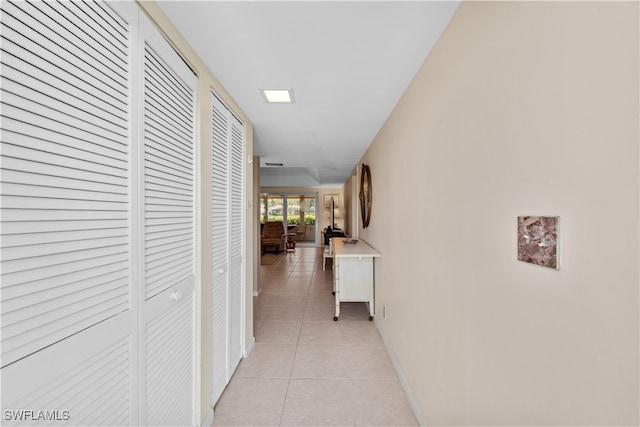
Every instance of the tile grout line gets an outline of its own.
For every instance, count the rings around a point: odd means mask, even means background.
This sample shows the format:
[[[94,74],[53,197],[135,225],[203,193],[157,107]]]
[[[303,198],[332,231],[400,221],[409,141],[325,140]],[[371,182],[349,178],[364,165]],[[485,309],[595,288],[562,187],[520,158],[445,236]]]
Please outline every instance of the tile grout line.
[[[282,423],[287,402],[289,395],[289,391],[291,384],[292,376],[295,363],[298,352],[298,348],[300,344],[300,338],[302,330],[304,323],[304,313],[303,316],[300,328],[298,332],[298,336],[296,340],[296,345],[294,355],[289,373],[288,381],[282,408],[279,419],[278,426],[282,426]],[[306,309],[308,302],[309,290],[307,287],[307,292],[305,300],[304,312],[306,313]],[[299,261],[297,261],[294,268],[298,265]],[[288,274],[291,274],[292,269]],[[314,265],[314,272],[315,270],[315,263]],[[313,272],[312,274],[312,280],[313,278]],[[290,276],[288,276],[287,279],[288,280]]]

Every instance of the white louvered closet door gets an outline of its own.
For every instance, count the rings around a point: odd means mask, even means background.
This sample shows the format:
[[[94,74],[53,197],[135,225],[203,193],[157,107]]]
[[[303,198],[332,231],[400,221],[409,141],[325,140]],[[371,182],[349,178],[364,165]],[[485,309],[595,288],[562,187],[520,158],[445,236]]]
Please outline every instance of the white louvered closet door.
[[[213,366],[212,405],[216,402],[224,390],[242,355],[242,347],[244,282],[242,257],[244,236],[243,231],[244,221],[243,200],[243,126],[212,92],[211,96],[212,110],[211,122],[212,126],[212,268],[212,327],[213,335],[212,344]]]
[[[142,129],[143,135],[140,156],[141,164],[144,171],[141,215],[142,255],[144,266],[141,271],[142,293],[141,356],[141,425],[194,425],[195,389],[195,179],[194,171],[195,153],[195,101],[196,77],[144,16],[140,16],[140,29],[144,46],[144,87]]]
[[[3,425],[52,423],[32,420],[37,413],[4,412],[24,410],[59,410],[46,416],[64,420],[65,425],[118,425],[137,423],[135,339],[136,307],[132,302],[135,249],[130,239],[131,111],[132,26],[138,11],[131,2],[114,5],[119,13],[103,2],[2,2],[1,212],[1,360]]]
[[[211,93],[212,111],[212,145],[211,149],[212,155],[212,210],[211,214],[212,228],[212,325],[213,337],[212,341],[213,373],[212,404],[216,402],[223,392],[230,377],[228,352],[229,346],[228,342],[229,316],[229,281],[228,276],[229,254],[229,205],[228,124],[228,111],[215,95]]]
[[[232,237],[230,242],[229,305],[229,360],[231,373],[239,363],[243,353],[242,342],[243,338],[244,300],[244,266],[243,262],[244,244],[244,212],[243,205],[244,185],[243,154],[244,126],[234,116],[230,116],[230,176],[230,228]]]

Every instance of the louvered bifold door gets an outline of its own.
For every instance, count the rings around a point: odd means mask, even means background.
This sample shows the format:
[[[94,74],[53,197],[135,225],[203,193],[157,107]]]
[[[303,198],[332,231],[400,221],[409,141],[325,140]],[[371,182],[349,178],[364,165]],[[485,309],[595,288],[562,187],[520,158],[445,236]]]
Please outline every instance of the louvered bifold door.
[[[132,3],[111,6],[103,2],[23,2],[2,1],[1,207],[1,340],[2,424],[126,425],[134,422],[135,401],[132,397],[132,346],[135,339],[131,326],[137,316],[131,301],[132,288],[130,226],[131,83],[130,78],[132,39],[130,22],[135,22],[136,10]]]
[[[243,330],[242,330],[244,315],[243,307],[244,269],[243,261],[244,243],[244,214],[243,203],[244,197],[243,126],[235,117],[231,116],[230,121],[230,225],[231,236],[230,249],[229,300],[229,362],[232,373],[242,357],[243,350],[242,346]]]
[[[212,166],[211,178],[212,184],[211,206],[212,258],[212,329],[213,333],[212,342],[212,366],[213,372],[212,403],[216,402],[224,390],[229,379],[229,276],[228,272],[229,260],[229,130],[228,110],[212,92],[211,96],[212,110],[211,122],[212,132],[211,150],[212,156],[211,162]]]
[[[243,261],[244,239],[244,176],[243,162],[244,128],[242,124],[220,100],[215,94],[211,92],[212,168],[211,176],[212,184],[212,293],[212,347],[213,363],[212,405],[216,402],[228,383],[243,354],[244,296],[244,271]]]
[[[194,293],[195,269],[195,97],[196,79],[193,73],[147,20],[142,15],[140,28],[144,44],[143,140],[141,158],[144,174],[141,221],[144,266],[141,272],[143,311],[141,330],[141,369],[143,380],[141,387],[141,425],[194,425],[195,379],[195,297]]]

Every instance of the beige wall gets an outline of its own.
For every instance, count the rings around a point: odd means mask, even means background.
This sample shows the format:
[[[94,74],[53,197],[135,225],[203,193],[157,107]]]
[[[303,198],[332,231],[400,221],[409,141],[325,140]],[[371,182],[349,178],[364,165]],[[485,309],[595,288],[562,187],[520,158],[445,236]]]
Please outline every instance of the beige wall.
[[[354,220],[354,213],[358,211],[357,199],[354,198],[358,188],[359,184],[356,180],[355,169],[350,177],[346,181],[343,188],[344,214],[345,216],[343,223],[343,229],[345,233],[354,237],[356,236],[355,231],[357,231],[357,221]]]
[[[211,324],[211,296],[210,292],[211,274],[211,232],[210,225],[211,185],[210,181],[211,171],[210,92],[213,89],[245,124],[245,157],[253,154],[253,130],[252,123],[214,76],[154,1],[147,0],[143,1],[138,0],[138,3],[185,61],[190,65],[198,77],[197,110],[198,124],[197,135],[199,142],[197,148],[197,191],[199,195],[197,199],[197,227],[196,240],[197,262],[197,296],[199,303],[196,309],[200,321],[196,331],[196,378],[199,397],[197,411],[200,417],[198,425],[204,420],[211,408],[212,363],[211,344],[212,337]],[[257,262],[254,209],[246,209],[245,216],[245,264],[245,278],[246,282],[244,348],[250,347],[253,341],[253,300],[254,266]],[[245,200],[253,200],[253,167],[245,164]]]
[[[424,420],[430,425],[636,425],[639,421],[639,64],[639,2],[464,2],[362,160],[371,166],[374,205],[369,229],[360,230],[360,236],[383,254],[376,262],[376,320],[406,379]],[[516,261],[516,219],[518,215],[561,215],[562,270],[554,271]],[[382,306],[387,308],[387,320],[382,320]]]

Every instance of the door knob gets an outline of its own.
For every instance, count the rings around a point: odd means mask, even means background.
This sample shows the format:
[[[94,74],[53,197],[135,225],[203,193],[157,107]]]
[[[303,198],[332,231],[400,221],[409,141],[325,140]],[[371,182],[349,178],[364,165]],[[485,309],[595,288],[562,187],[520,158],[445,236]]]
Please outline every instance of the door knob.
[[[176,302],[182,298],[182,292],[178,290],[175,290],[171,295],[171,299]]]

